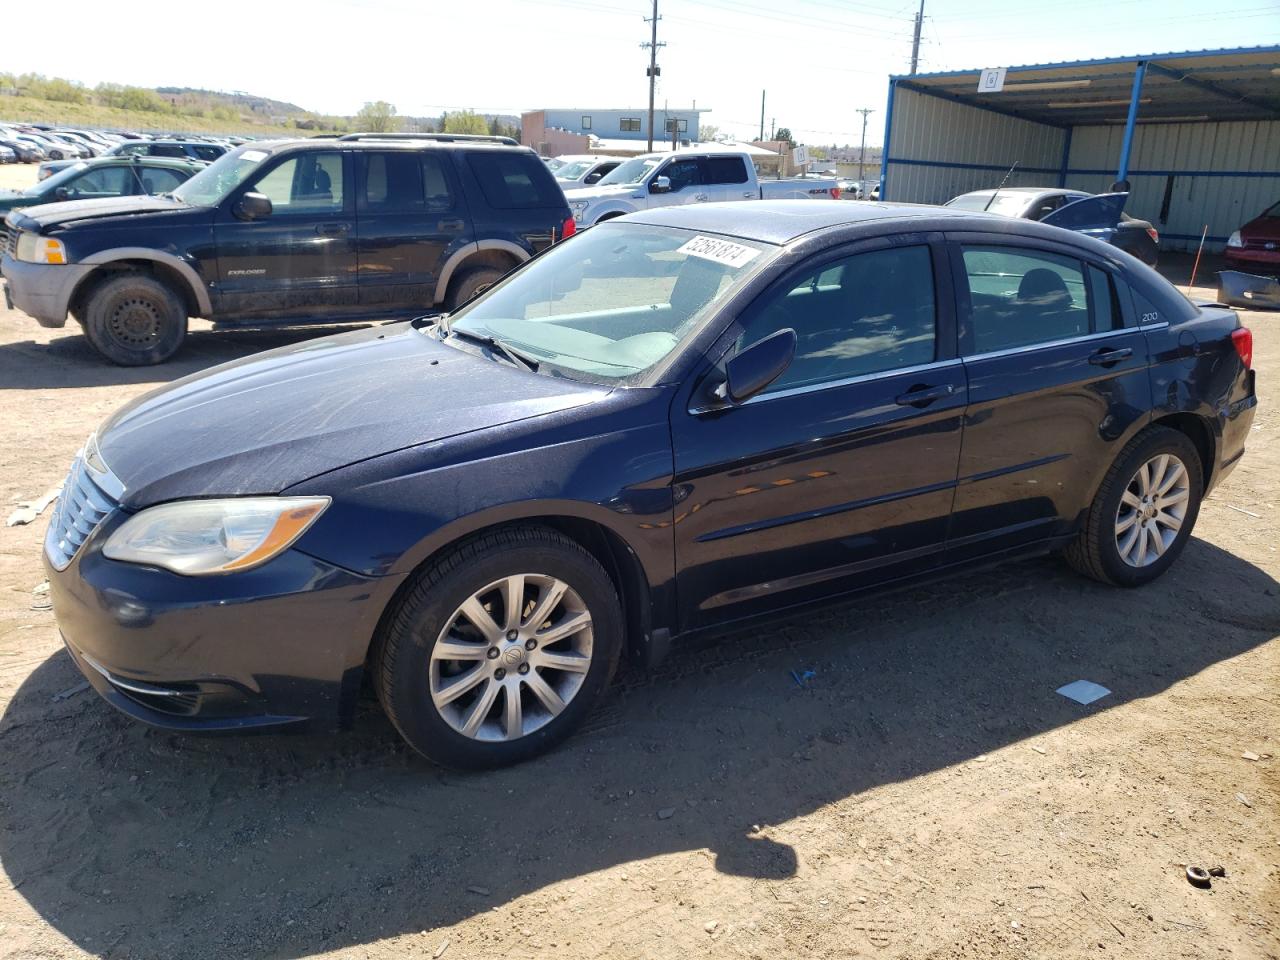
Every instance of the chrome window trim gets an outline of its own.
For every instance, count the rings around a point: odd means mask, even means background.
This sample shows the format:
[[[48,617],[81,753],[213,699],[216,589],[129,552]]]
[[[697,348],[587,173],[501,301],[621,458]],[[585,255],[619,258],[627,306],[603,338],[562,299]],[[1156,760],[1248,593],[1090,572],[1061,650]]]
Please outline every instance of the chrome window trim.
[[[1036,343],[976,354],[965,355],[961,359],[968,361],[1005,357],[1050,348],[1094,341],[1134,332],[1136,328],[1121,328],[1115,330],[1092,333],[1074,337]]]
[[[963,364],[960,358],[950,359],[871,373],[796,387],[771,393],[764,392],[739,405],[743,407],[773,399],[807,394],[819,391],[921,372],[954,368]]]

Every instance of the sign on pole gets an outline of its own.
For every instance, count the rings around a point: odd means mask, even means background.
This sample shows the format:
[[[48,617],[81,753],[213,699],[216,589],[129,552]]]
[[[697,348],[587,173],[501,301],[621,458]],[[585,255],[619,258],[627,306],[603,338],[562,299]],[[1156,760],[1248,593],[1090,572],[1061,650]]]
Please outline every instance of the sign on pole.
[[[987,68],[982,70],[978,86],[978,93],[993,93],[1002,91],[1007,73],[1007,68]]]
[[[809,163],[809,158],[807,146],[801,145],[795,147],[792,152],[792,157],[793,163],[799,166],[805,165]]]

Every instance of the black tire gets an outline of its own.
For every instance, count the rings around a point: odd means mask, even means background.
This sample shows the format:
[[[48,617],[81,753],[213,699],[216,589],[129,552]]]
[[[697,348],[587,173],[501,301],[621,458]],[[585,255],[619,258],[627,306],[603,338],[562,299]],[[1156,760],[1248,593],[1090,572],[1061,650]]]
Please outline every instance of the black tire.
[[[501,529],[465,541],[417,573],[386,622],[371,659],[374,688],[389,719],[408,743],[422,755],[443,766],[462,769],[485,769],[522,762],[548,750],[574,732],[601,697],[615,672],[623,646],[623,616],[616,588],[597,560],[576,542],[548,528],[530,526]],[[468,737],[443,716],[431,698],[431,654],[462,604],[484,587],[516,574],[536,574],[559,579],[576,592],[591,616],[592,646],[590,665],[580,686],[559,712],[530,733],[512,739],[488,741]],[[505,703],[505,691],[492,704],[498,718]],[[503,661],[494,657],[492,664],[500,667]]]
[[[126,273],[103,282],[91,291],[82,312],[85,335],[95,350],[112,362],[124,366],[144,366],[162,363],[174,355],[183,344],[187,330],[187,315],[181,299],[164,283],[143,274]]]
[[[1077,572],[1096,580],[1121,587],[1138,587],[1153,581],[1169,569],[1185,547],[1194,527],[1204,490],[1203,467],[1198,449],[1185,434],[1167,427],[1155,426],[1142,431],[1124,447],[1107,473],[1086,514],[1084,525],[1077,538],[1065,551],[1066,560]],[[1162,454],[1168,454],[1181,461],[1187,472],[1187,506],[1177,533],[1162,555],[1146,566],[1133,566],[1122,557],[1116,527],[1122,498],[1142,466]]]
[[[453,311],[469,301],[506,275],[504,270],[494,267],[477,267],[465,271],[450,284],[446,307],[448,311]]]

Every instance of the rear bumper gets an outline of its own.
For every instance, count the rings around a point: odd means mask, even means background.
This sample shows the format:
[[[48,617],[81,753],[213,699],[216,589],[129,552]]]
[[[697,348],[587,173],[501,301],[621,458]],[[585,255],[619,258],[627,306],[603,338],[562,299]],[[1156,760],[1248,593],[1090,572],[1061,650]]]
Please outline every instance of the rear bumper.
[[[108,703],[133,718],[164,729],[189,732],[221,732],[299,726],[329,731],[350,725],[365,656],[379,618],[401,578],[364,578],[293,550],[254,570],[219,577],[183,577],[160,570],[111,561],[100,554],[100,545],[122,518],[118,515],[105,521],[64,572],[45,563],[55,615],[69,653],[88,681]]]
[[[62,265],[36,264],[20,262],[6,252],[0,260],[0,273],[7,284],[7,297],[17,309],[29,315],[43,327],[58,328],[65,326],[71,295],[80,281],[94,269],[93,265],[70,264]]]
[[[1229,405],[1223,425],[1218,457],[1208,487],[1205,492],[1206,496],[1233,472],[1245,453],[1246,443],[1255,415],[1257,403],[1255,383],[1256,371],[1250,370],[1245,373],[1245,396]]]

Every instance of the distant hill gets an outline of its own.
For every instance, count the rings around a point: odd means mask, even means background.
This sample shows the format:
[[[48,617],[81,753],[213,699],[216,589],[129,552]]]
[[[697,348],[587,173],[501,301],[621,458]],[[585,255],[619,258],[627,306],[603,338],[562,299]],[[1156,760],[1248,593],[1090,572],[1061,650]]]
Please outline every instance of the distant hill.
[[[209,110],[219,106],[228,107],[238,113],[250,113],[265,118],[288,118],[310,115],[309,111],[299,105],[256,95],[242,91],[223,92],[194,88],[164,86],[155,88],[155,92],[177,106]]]

